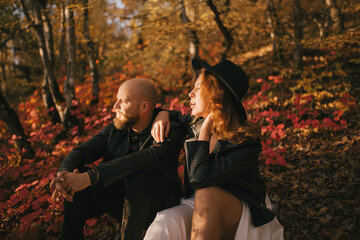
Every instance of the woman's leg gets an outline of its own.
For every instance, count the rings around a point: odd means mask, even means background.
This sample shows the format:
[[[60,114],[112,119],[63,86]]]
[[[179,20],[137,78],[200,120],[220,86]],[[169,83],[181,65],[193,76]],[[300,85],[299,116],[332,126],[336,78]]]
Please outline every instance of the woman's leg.
[[[194,209],[192,223],[191,239],[201,240],[216,239],[229,239],[233,240],[237,229],[237,227],[242,215],[243,207],[242,202],[235,196],[217,187],[208,187],[197,190],[195,196]]]

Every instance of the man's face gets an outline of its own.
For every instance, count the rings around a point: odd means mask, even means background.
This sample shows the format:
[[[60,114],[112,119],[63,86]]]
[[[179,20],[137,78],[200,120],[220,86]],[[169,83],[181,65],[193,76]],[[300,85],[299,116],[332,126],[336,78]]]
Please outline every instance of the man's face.
[[[116,116],[114,120],[114,125],[117,129],[121,130],[126,129],[131,127],[137,122],[140,117],[139,110],[139,103],[136,96],[131,88],[129,88],[128,84],[122,84],[119,89],[117,96],[117,100],[113,107],[116,113]]]

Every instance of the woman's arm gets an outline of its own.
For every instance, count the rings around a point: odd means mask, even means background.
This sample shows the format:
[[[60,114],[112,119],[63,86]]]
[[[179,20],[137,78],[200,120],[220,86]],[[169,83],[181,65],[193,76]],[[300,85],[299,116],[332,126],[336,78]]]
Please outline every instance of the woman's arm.
[[[257,170],[258,166],[258,157],[261,150],[261,145],[255,142],[242,144],[223,153],[216,154],[214,160],[210,162],[209,147],[209,141],[193,141],[185,143],[186,155],[186,159],[188,166],[189,176],[191,185],[196,189],[219,184],[226,182],[230,182],[243,174],[245,175],[250,174]]]

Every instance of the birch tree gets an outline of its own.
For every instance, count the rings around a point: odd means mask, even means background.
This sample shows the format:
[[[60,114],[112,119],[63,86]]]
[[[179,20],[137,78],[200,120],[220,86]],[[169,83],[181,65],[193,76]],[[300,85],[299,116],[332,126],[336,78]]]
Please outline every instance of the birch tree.
[[[91,37],[89,29],[89,4],[88,0],[83,0],[83,33],[86,41],[87,49],[87,54],[92,80],[92,94],[91,105],[97,104],[99,100],[99,75],[98,68],[96,63],[97,51],[95,50],[94,43]]]

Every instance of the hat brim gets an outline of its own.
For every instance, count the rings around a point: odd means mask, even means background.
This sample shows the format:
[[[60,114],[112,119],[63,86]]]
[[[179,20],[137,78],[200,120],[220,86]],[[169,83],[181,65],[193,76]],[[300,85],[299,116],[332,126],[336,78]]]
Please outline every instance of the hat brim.
[[[239,103],[235,106],[238,106],[238,110],[239,110],[241,115],[246,119],[247,117],[246,111],[241,101],[237,96],[233,90],[223,78],[221,73],[220,73],[210,65],[206,62],[202,60],[199,58],[193,58],[192,61],[192,69],[196,76],[200,75],[199,74],[199,71],[203,68],[205,69],[216,77],[219,81],[225,85],[228,90],[232,93],[232,97],[235,103]]]

